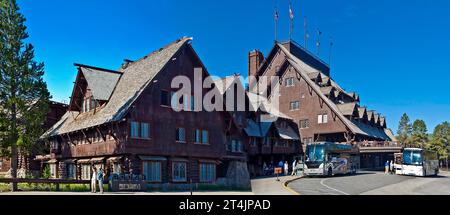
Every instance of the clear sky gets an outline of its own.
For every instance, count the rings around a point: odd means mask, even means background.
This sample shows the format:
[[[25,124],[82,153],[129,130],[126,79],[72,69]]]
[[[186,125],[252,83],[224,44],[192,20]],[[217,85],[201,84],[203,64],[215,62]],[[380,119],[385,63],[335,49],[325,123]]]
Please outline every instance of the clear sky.
[[[232,0],[222,1],[200,0],[181,1],[171,0],[158,1],[140,0],[46,0],[32,1],[18,0],[27,21],[29,40],[35,47],[37,60],[46,63],[45,79],[54,101],[69,100],[76,73],[74,62],[115,69],[121,65],[123,59],[137,59],[183,36],[194,37],[193,45],[211,74],[221,76],[236,73],[247,74],[247,52],[256,48],[267,54],[274,43],[274,4],[278,5],[279,15],[278,39],[288,40],[289,24],[289,0]],[[303,17],[307,16],[310,37],[308,48],[315,53],[316,28],[321,30],[321,59],[329,61],[329,38],[332,37],[334,42],[331,60],[331,75],[346,91],[358,91],[362,104],[387,116],[388,126],[396,131],[400,115],[406,111],[412,120],[419,118],[426,120],[430,132],[439,123],[450,119],[450,97],[449,93],[450,73],[450,0],[292,0],[295,21],[293,39],[304,44]]]

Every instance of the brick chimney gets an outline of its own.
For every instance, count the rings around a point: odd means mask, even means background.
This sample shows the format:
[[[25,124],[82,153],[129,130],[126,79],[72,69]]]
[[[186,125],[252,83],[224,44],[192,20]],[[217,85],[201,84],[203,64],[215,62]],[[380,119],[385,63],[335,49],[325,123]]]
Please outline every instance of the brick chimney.
[[[255,50],[250,51],[248,55],[248,76],[256,76],[256,74],[260,66],[264,60],[264,55],[260,51],[255,49]],[[254,83],[250,82],[249,85],[250,89],[253,87]]]

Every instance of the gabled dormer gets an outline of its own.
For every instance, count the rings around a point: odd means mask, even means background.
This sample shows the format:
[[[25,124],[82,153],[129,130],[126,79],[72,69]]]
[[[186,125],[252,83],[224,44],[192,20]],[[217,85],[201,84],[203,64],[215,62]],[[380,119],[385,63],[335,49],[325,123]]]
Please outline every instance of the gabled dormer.
[[[71,98],[69,106],[69,111],[86,112],[93,110],[107,103],[111,95],[114,90],[117,83],[120,78],[122,73],[116,71],[90,66],[79,64],[74,64],[77,68],[78,71]]]
[[[367,111],[366,107],[360,107],[358,108],[359,116],[359,121],[367,124],[368,122],[368,118]]]
[[[357,119],[359,118],[358,105],[356,102],[352,102],[350,103],[338,104],[337,106],[338,108],[344,116],[351,120],[352,119]]]
[[[375,123],[375,117],[374,119],[375,112],[372,110],[368,111],[367,110],[368,120],[368,121],[370,125],[374,125]]]

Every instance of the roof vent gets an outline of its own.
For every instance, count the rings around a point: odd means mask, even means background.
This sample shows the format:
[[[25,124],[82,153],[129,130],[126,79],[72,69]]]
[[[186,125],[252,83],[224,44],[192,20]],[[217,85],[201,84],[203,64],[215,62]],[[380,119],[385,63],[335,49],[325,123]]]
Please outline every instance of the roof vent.
[[[129,64],[135,62],[133,61],[128,59],[124,59],[124,63],[123,61],[121,68],[122,66],[122,69],[126,69],[129,65]]]

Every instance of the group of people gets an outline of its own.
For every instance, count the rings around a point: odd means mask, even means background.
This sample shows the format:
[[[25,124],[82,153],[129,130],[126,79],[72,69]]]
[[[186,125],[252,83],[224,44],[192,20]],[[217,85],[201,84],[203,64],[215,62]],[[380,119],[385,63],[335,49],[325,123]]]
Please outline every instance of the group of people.
[[[388,159],[385,164],[385,174],[395,174],[395,171],[394,164],[393,160],[389,161]]]
[[[288,161],[282,162],[284,161],[279,161],[279,162],[276,167],[275,165],[274,167],[273,160],[268,166],[265,161],[263,164],[263,174],[266,175],[273,175],[274,173],[275,168],[280,168],[283,170],[283,174],[285,175],[289,175],[289,165]],[[296,175],[296,168],[298,161],[294,159],[293,163],[292,164],[292,169],[291,176]]]
[[[104,172],[101,166],[97,171],[97,169],[94,165],[91,179],[91,191],[92,193],[96,193],[97,189],[96,186],[98,181],[99,190],[102,195],[104,191],[103,190]]]

